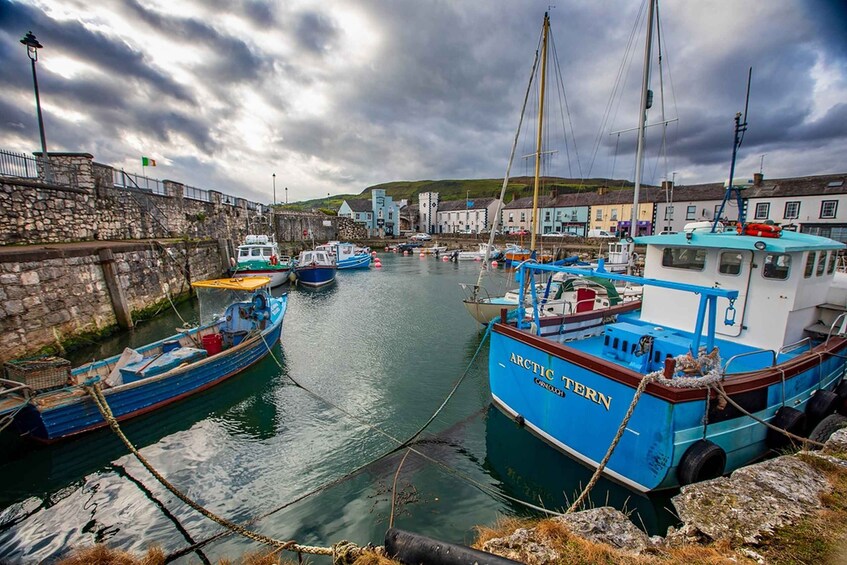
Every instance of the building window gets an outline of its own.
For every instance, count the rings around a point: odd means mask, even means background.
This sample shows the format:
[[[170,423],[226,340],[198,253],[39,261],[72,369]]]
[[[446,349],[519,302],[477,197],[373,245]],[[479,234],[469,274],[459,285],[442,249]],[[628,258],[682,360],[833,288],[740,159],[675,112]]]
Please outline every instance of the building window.
[[[838,200],[828,200],[821,203],[820,218],[823,219],[832,219],[836,217],[837,208]]]
[[[764,220],[768,219],[769,213],[769,203],[757,203],[755,206],[755,210],[754,219],[759,220]]]
[[[664,216],[665,220],[672,220],[673,218],[673,205],[667,205],[665,209],[665,214]]]
[[[509,213],[508,220],[509,224],[510,223],[514,222],[514,215],[513,213]]]
[[[551,219],[551,215],[550,211],[545,211],[545,216],[544,220],[545,222],[549,222]]]
[[[610,220],[612,221],[616,221],[617,219],[617,210],[616,208],[612,208],[610,212]]]
[[[720,218],[721,206],[723,205],[716,205],[714,208],[714,214],[713,218],[719,220]]]
[[[388,214],[388,220],[392,220],[393,213],[391,212],[393,211],[389,211]]]
[[[705,265],[706,254],[706,250],[702,248],[668,248],[663,249],[662,262],[663,267],[702,271]]]
[[[525,212],[521,212],[520,215],[520,220],[521,222],[525,222]]]
[[[692,205],[688,206],[687,207],[686,216],[686,220],[692,220],[696,219],[696,206]]]
[[[768,254],[765,259],[764,265],[762,273],[764,278],[770,279],[783,280],[788,279],[790,272],[790,267],[791,259],[789,255],[785,254]]]
[[[720,253],[719,272],[722,274],[733,275],[737,275],[741,272],[742,254],[735,251],[729,251]]]
[[[795,219],[799,218],[800,201],[790,201],[785,203],[784,219]]]
[[[595,219],[599,221],[603,219],[603,213],[602,209],[598,209],[596,210]]]

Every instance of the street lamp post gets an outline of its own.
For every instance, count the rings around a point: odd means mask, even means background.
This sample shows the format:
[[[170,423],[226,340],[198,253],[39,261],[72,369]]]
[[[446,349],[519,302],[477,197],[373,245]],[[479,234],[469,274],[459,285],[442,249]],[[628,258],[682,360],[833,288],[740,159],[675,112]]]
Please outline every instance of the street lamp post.
[[[38,41],[31,31],[30,31],[19,41],[27,47],[27,54],[31,61],[34,88],[42,151],[42,155],[44,162],[44,169],[45,181],[52,182],[52,177],[49,164],[43,121],[36,71],[37,50],[43,47]]]
[[[285,203],[288,204],[288,189],[286,185],[285,190]]]
[[[273,180],[273,205],[277,204],[276,203],[275,183],[275,173],[272,174]]]

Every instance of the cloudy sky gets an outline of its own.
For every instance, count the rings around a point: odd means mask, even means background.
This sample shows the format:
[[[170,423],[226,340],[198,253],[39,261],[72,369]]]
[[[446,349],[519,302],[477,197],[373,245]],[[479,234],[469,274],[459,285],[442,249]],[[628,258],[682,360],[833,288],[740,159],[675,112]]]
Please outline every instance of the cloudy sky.
[[[148,175],[270,203],[275,172],[277,201],[300,200],[341,193],[356,193],[373,184],[397,180],[503,177],[544,15],[550,1],[304,0],[97,0],[0,0],[0,149],[29,153],[40,149],[29,60],[19,40],[30,29],[45,47],[39,52],[38,75],[49,151],[89,151],[98,162],[140,173],[142,154],[158,161]],[[648,128],[644,182],[657,183],[674,173],[677,184],[721,181],[728,175],[734,113],[743,109],[748,66],[754,67],[748,130],[740,152],[739,174],[750,174],[763,166],[767,178],[847,171],[847,4],[837,0],[668,0],[660,4],[666,119],[679,118],[666,129],[666,152],[661,153],[661,127]],[[578,0],[551,7],[553,35],[568,111],[555,117],[574,138],[550,159],[549,174],[633,179],[635,133],[609,134],[636,126],[644,31],[633,28],[644,10],[641,0]],[[658,70],[650,83],[657,99],[648,121],[660,122]],[[528,169],[519,157],[512,174],[522,174]]]

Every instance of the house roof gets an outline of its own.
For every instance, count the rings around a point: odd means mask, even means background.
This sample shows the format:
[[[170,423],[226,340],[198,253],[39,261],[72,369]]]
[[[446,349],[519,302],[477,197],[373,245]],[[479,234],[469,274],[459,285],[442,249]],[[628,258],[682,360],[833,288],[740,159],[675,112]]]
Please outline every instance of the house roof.
[[[370,200],[344,200],[348,205],[352,211],[357,212],[372,212],[372,205]]]

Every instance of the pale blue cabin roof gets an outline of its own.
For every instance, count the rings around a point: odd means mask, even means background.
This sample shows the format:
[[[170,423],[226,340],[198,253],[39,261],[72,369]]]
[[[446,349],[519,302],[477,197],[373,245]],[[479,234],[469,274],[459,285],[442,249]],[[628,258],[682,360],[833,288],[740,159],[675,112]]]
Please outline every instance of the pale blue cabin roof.
[[[766,244],[765,250],[776,253],[785,253],[809,251],[842,249],[846,245],[828,238],[813,235],[784,230],[778,238],[757,237],[748,235],[740,235],[733,231],[728,231],[721,233],[713,233],[705,231],[693,231],[689,240],[686,233],[645,236],[635,238],[636,243],[641,244],[680,247],[688,246],[703,248],[712,248],[746,250],[755,250],[755,243],[760,241]]]

